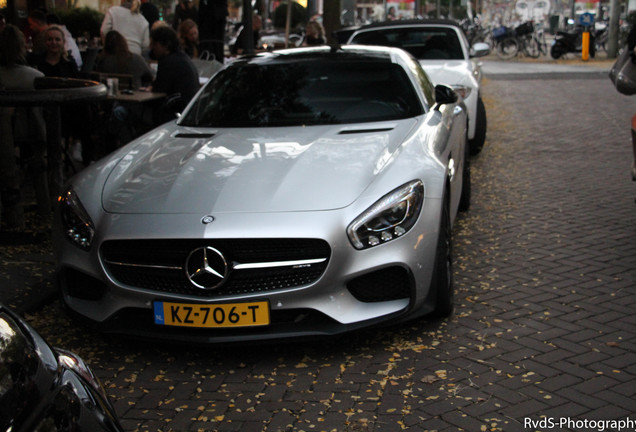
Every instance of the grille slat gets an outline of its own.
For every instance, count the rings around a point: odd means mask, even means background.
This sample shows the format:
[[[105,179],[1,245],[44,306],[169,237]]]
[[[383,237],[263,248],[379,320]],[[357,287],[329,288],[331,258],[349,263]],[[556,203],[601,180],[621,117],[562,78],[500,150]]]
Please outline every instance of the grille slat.
[[[317,239],[266,239],[204,240],[122,240],[103,242],[101,249],[101,257],[105,267],[113,278],[120,283],[139,288],[151,290],[210,298],[214,297],[264,292],[301,286],[312,283],[320,278],[327,266],[330,255],[330,247],[325,241]],[[184,266],[189,253],[195,249],[204,246],[210,246],[222,252],[227,262],[242,264],[324,259],[322,262],[299,266],[287,266],[238,270],[230,270],[230,274],[223,285],[213,290],[205,290],[192,285],[185,274]]]

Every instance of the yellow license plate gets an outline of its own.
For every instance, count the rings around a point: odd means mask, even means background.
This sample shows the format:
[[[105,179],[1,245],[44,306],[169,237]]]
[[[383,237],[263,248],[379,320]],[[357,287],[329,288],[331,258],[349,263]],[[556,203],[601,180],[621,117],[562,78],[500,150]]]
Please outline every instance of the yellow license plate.
[[[164,325],[205,328],[222,327],[239,327],[262,326],[270,324],[269,304],[266,300],[262,302],[236,303],[220,304],[188,304],[164,302],[154,302],[154,318],[155,324]]]

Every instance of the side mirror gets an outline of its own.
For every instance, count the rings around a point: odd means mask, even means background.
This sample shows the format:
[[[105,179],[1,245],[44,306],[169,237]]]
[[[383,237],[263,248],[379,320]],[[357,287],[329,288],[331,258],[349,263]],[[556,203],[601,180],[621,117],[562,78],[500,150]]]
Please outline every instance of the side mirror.
[[[458,100],[458,95],[450,86],[440,84],[435,86],[435,101],[437,105],[442,105],[456,103]]]
[[[490,53],[491,49],[490,45],[486,43],[482,42],[478,42],[471,47],[470,52],[470,56],[471,58],[476,57],[482,57],[487,55]]]

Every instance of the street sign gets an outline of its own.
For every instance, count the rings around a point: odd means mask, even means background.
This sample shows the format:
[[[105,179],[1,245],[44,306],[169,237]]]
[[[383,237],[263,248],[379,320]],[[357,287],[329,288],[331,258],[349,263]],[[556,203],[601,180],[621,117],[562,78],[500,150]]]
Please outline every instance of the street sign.
[[[579,16],[579,23],[581,26],[588,27],[594,25],[594,14],[587,12],[583,13]]]

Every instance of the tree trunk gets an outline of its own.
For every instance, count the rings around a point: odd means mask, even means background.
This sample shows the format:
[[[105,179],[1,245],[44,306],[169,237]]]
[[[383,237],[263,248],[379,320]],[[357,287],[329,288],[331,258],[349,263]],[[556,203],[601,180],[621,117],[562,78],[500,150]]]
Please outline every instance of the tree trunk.
[[[337,41],[333,35],[333,32],[339,30],[341,26],[340,22],[341,0],[325,0],[323,6],[323,24],[325,31],[328,43],[331,44],[337,43]]]

